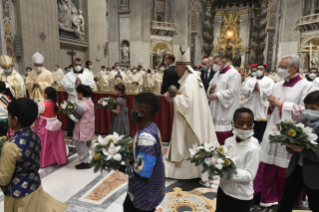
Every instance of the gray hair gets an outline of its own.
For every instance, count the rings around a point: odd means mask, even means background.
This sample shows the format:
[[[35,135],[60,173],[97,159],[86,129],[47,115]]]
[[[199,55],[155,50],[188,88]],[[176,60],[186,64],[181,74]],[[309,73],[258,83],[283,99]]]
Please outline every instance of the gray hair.
[[[292,67],[296,65],[298,66],[298,71],[301,63],[301,60],[299,56],[297,55],[288,55],[281,58],[283,59],[281,60],[290,59],[289,65],[291,66],[289,67]]]

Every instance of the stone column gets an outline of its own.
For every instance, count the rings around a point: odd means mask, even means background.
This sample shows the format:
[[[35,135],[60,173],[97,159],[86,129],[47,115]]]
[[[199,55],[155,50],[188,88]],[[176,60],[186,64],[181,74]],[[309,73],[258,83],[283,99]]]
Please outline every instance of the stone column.
[[[314,14],[315,12],[315,1],[317,0],[312,0],[311,5],[310,15]]]
[[[153,10],[154,14],[153,17],[153,21],[157,21],[157,15],[156,4],[156,0],[153,0]]]
[[[169,11],[168,4],[168,0],[165,0],[165,21],[167,24],[168,20],[168,9]]]

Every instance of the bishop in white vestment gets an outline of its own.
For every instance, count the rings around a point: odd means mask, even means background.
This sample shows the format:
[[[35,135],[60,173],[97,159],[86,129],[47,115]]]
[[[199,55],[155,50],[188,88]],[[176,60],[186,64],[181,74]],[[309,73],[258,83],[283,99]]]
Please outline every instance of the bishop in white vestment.
[[[227,138],[232,136],[232,122],[234,113],[237,108],[239,108],[240,91],[241,81],[241,76],[236,69],[232,68],[226,64],[226,58],[223,56],[218,56],[214,58],[214,63],[213,68],[216,72],[208,87],[207,94],[209,98],[210,102],[210,109],[218,140],[221,145],[224,145],[224,143]]]
[[[284,78],[285,80],[275,84],[270,95],[267,97],[270,105],[268,111],[268,121],[261,145],[262,149],[262,156],[257,175],[254,181],[254,186],[255,196],[259,196],[261,199],[261,206],[268,207],[278,203],[280,199],[280,194],[283,189],[285,178],[285,172],[288,166],[291,156],[286,150],[286,146],[282,146],[274,143],[270,143],[268,138],[271,130],[278,122],[291,120],[295,122],[303,119],[304,99],[310,92],[314,91],[313,84],[303,79],[299,76],[298,71],[300,64],[300,59],[296,54],[291,56],[286,56],[280,61],[279,66],[278,74],[280,78]]]
[[[177,57],[176,68],[177,74],[181,77],[179,81],[180,88],[177,96],[172,98],[168,93],[165,93],[165,98],[174,105],[174,114],[173,127],[171,139],[165,162],[165,173],[167,178],[182,179],[186,179],[201,178],[203,182],[208,181],[208,173],[202,174],[202,167],[197,167],[188,160],[187,160],[190,156],[189,148],[193,148],[193,144],[202,144],[207,142],[211,145],[218,147],[219,146],[212,121],[210,117],[210,113],[204,87],[200,79],[196,73],[191,67],[189,49],[183,54],[182,50]]]
[[[263,74],[267,71],[266,70],[265,65],[261,64],[257,66],[257,70],[252,70],[252,75],[257,75],[249,79],[245,84],[243,83],[242,89],[245,99],[245,106],[253,111],[255,119],[254,126],[254,137],[258,139],[259,143],[262,141],[263,135],[267,125],[267,112],[269,105],[269,101],[268,103],[267,97],[271,92],[274,85],[275,84],[273,80]]]

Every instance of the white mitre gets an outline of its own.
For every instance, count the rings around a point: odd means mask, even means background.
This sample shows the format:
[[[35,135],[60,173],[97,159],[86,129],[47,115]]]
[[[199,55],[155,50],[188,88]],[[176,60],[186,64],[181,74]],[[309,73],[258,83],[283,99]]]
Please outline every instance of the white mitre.
[[[3,54],[0,59],[0,64],[4,67],[12,66],[13,65],[13,61],[12,58],[8,57],[8,56]]]
[[[183,51],[181,45],[180,47],[180,51],[177,52],[176,61],[176,65],[186,65],[187,69],[197,78],[200,87],[203,87],[203,84],[200,77],[198,76],[191,66],[190,53],[189,47],[188,49],[187,47],[185,51]]]
[[[44,58],[41,54],[37,52],[37,53],[34,54],[32,58],[33,62],[36,64],[43,64],[44,62]]]

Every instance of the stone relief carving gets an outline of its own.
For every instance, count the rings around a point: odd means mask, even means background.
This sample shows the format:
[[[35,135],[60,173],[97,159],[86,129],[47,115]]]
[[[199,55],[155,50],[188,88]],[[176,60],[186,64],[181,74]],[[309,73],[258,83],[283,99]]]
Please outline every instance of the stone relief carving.
[[[128,0],[121,0],[121,6],[127,6],[128,4]]]
[[[84,40],[84,18],[82,12],[76,8],[71,0],[58,0],[58,20],[60,29],[62,29],[68,31],[74,31],[76,37],[80,40]]]

